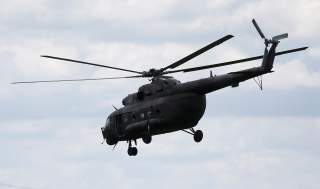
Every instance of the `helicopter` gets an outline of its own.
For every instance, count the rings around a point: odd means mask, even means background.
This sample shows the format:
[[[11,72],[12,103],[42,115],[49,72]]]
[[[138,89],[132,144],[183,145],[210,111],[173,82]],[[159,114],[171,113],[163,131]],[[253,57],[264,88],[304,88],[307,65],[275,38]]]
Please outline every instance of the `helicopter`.
[[[97,80],[136,78],[150,78],[151,82],[140,87],[137,92],[130,94],[122,100],[123,107],[118,110],[115,106],[115,111],[108,116],[105,124],[101,129],[102,135],[107,144],[115,147],[119,142],[124,141],[128,143],[128,148],[127,152],[129,156],[136,156],[138,152],[137,147],[137,140],[140,139],[146,144],[151,144],[153,136],[178,131],[183,131],[193,136],[194,142],[201,142],[203,138],[203,131],[194,129],[204,114],[206,107],[206,94],[228,87],[238,87],[239,83],[250,79],[254,79],[262,91],[262,75],[272,73],[275,56],[306,50],[308,47],[297,48],[284,51],[276,52],[276,48],[281,40],[288,37],[288,33],[277,35],[269,39],[266,38],[256,21],[252,18],[252,22],[258,33],[264,41],[265,46],[263,55],[214,64],[207,65],[182,69],[175,69],[188,61],[234,37],[233,35],[227,35],[221,38],[177,61],[165,67],[159,69],[153,68],[147,71],[138,71],[88,62],[58,57],[54,56],[42,55],[42,57],[59,60],[105,68],[134,73],[135,75],[130,76],[86,79],[48,80],[14,82],[11,84],[34,83],[58,82]],[[256,67],[228,73],[221,75],[212,75],[211,70],[209,77],[183,83],[168,74],[172,74],[180,72],[186,73],[252,61],[262,59],[261,65]]]

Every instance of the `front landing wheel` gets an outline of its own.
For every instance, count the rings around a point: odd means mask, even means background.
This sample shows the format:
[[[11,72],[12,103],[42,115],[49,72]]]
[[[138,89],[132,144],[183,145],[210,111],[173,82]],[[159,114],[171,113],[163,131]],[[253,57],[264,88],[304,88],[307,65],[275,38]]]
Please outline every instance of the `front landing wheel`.
[[[197,130],[196,132],[195,130],[193,137],[194,137],[194,141],[197,142],[201,142],[203,138],[203,132],[201,130]]]
[[[128,155],[131,156],[136,156],[138,152],[137,148],[135,147],[129,147],[127,153],[128,151]]]

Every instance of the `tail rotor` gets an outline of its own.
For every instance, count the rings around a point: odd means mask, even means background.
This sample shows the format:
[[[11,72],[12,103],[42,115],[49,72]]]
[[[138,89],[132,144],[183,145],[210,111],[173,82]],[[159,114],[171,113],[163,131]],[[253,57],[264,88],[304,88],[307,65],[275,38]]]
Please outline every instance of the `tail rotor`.
[[[270,44],[278,43],[283,39],[288,38],[288,33],[286,33],[274,36],[270,39],[266,38],[264,34],[255,20],[256,19],[252,19],[252,22],[257,31],[262,39],[264,39],[265,46],[268,47],[269,44],[272,43]]]

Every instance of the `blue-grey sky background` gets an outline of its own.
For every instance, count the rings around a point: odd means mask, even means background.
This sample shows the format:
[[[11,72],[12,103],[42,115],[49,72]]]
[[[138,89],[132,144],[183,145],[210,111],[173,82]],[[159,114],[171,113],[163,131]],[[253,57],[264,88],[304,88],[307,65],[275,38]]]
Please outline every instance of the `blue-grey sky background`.
[[[193,188],[244,189],[253,188],[298,189],[302,188],[315,189],[319,187],[320,169],[320,100],[320,38],[320,0],[272,0],[266,1],[206,0],[200,1],[182,0],[142,0],[104,1],[74,0],[66,1],[54,0],[6,1],[0,0],[0,86],[0,188],[64,189],[71,188],[85,189],[116,188]],[[113,111],[112,104],[120,108],[122,98],[136,91],[140,85],[147,83],[148,79],[117,80],[70,83],[23,85],[9,85],[10,82],[24,80],[108,77],[128,74],[117,71],[39,58],[43,54],[65,57],[138,70],[164,67],[207,44],[227,34],[233,34],[234,38],[182,66],[188,67],[208,64],[262,54],[264,45],[251,23],[251,18],[256,18],[267,37],[288,32],[290,37],[280,42],[278,50],[309,46],[308,51],[277,57],[275,61],[274,73],[264,76],[264,90],[260,91],[252,80],[240,84],[239,88],[229,88],[207,95],[207,109],[197,128],[204,130],[204,141],[195,145],[191,136],[182,132],[178,132],[154,137],[151,146],[138,141],[139,155],[131,158],[126,154],[127,144],[121,142],[113,152],[112,147],[99,144],[103,140],[99,129],[104,123],[107,115]],[[173,75],[183,82],[209,76],[209,70],[185,74]],[[261,64],[257,61],[246,64],[214,69],[213,74],[221,74]]]

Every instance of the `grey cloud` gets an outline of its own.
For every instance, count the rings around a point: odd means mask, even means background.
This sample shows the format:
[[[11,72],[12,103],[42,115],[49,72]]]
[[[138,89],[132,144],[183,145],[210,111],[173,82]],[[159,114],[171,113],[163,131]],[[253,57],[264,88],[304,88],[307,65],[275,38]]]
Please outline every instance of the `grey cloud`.
[[[230,88],[208,95],[208,109],[197,127],[205,132],[204,143],[194,144],[192,137],[181,132],[155,137],[152,145],[143,145],[139,140],[139,156],[131,158],[126,155],[127,144],[121,143],[113,152],[110,146],[100,145],[101,139],[100,128],[104,123],[106,115],[112,111],[111,103],[120,107],[122,97],[136,90],[148,80],[112,81],[42,85],[9,86],[9,82],[16,80],[69,78],[118,75],[122,73],[39,59],[42,52],[117,66],[129,66],[140,70],[151,67],[161,67],[226,34],[235,34],[235,38],[185,66],[202,65],[228,59],[261,54],[264,45],[249,21],[255,16],[268,36],[289,31],[289,38],[281,42],[279,49],[286,49],[307,45],[311,47],[307,52],[278,58],[276,64],[287,64],[294,60],[304,65],[307,70],[306,74],[319,74],[319,47],[318,30],[318,1],[205,1],[201,3],[193,1],[150,1],[142,3],[137,1],[96,1],[60,1],[40,0],[24,2],[14,1],[4,2],[0,9],[0,47],[1,71],[0,78],[0,149],[0,173],[1,181],[22,186],[26,185],[38,188],[103,188],[107,187],[128,188],[165,187],[192,188],[196,185],[203,188],[317,188],[320,169],[318,162],[320,152],[317,145],[319,141],[319,88],[315,86],[296,85],[292,88],[275,88],[271,86],[277,73],[285,75],[286,69],[265,77],[265,90],[261,93],[251,80],[235,89]],[[187,74],[176,74],[177,78],[183,81],[209,76],[209,71]],[[251,64],[213,70],[216,74],[255,65]],[[294,77],[299,72],[295,71],[285,77]]]
[[[293,180],[302,187],[316,188],[319,167],[316,163],[320,152],[315,144],[319,142],[319,119],[286,117],[273,118],[267,117],[210,117],[201,121],[199,127],[205,131],[205,140],[200,144],[194,145],[191,136],[181,132],[167,135],[156,136],[152,145],[144,145],[139,141],[140,156],[131,159],[125,155],[126,145],[121,144],[113,151],[103,145],[99,145],[98,129],[92,126],[97,122],[97,118],[87,119],[52,119],[41,121],[25,120],[25,130],[19,121],[9,122],[7,126],[1,128],[1,144],[10,144],[11,148],[6,148],[6,155],[1,156],[1,161],[9,164],[1,170],[11,170],[12,159],[7,157],[13,157],[15,164],[21,167],[21,172],[15,172],[9,173],[20,183],[25,181],[29,185],[45,188],[53,188],[57,187],[66,188],[74,187],[83,188],[91,187],[100,188],[108,184],[120,188],[143,187],[146,182],[156,188],[161,188],[173,185],[192,189],[192,185],[202,183],[204,188],[218,187],[231,188],[236,186],[241,188],[262,186],[278,188],[285,187],[296,187],[291,181]],[[39,135],[46,135],[45,140],[28,135],[30,129]],[[15,135],[21,133],[20,139],[7,139],[3,140],[3,136]],[[28,171],[29,175],[24,175],[23,171]],[[136,169],[134,174],[129,170]],[[10,127],[15,128],[14,132]]]

